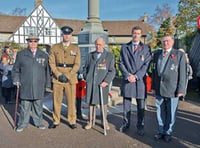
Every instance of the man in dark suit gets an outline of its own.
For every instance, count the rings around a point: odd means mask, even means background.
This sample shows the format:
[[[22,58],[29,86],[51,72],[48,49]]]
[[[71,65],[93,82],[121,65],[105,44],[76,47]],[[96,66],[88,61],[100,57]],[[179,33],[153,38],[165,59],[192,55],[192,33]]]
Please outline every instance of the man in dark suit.
[[[172,134],[176,116],[176,112],[178,105],[179,97],[184,96],[185,91],[186,77],[186,58],[183,52],[180,51],[173,48],[174,41],[173,36],[172,36],[168,34],[162,37],[162,45],[163,49],[162,50],[158,50],[154,53],[153,60],[153,78],[152,89],[156,96],[157,119],[158,123],[158,133],[154,137],[156,140],[163,139],[168,143],[171,139]]]
[[[45,129],[45,127],[42,122],[43,120],[43,105],[42,100],[44,97],[45,90],[51,88],[50,70],[48,62],[48,55],[44,52],[39,49],[38,50],[38,46],[39,38],[38,37],[34,35],[30,35],[27,39],[28,44],[28,48],[25,49],[19,52],[18,52],[14,66],[12,72],[13,84],[19,86],[20,86],[20,113],[17,127],[16,131],[18,132],[22,132],[28,125],[30,117],[31,112],[32,110],[32,116],[35,126],[39,128],[40,129]]]
[[[142,31],[141,27],[137,26],[132,28],[132,41],[122,46],[120,56],[120,60],[119,65],[122,72],[123,78],[121,91],[123,98],[123,123],[121,127],[120,126],[120,131],[123,132],[128,129],[130,125],[131,107],[131,102],[132,98],[136,98],[137,106],[137,133],[142,136],[144,135],[144,121],[145,99],[145,77],[151,58],[151,54],[150,49],[148,46],[141,42]]]

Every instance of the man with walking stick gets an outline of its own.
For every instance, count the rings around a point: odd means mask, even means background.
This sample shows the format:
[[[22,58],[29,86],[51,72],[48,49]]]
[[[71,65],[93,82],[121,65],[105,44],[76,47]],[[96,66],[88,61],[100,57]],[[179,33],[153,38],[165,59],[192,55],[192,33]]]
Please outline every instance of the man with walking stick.
[[[19,98],[19,84],[15,84],[17,85],[16,88],[17,89],[16,92],[16,102],[15,107],[14,120],[14,129],[16,129],[17,115],[18,106]]]
[[[49,89],[51,87],[50,70],[48,62],[48,56],[45,52],[41,51],[38,47],[39,38],[32,34],[26,39],[28,43],[28,48],[25,49],[19,52],[18,52],[14,66],[12,72],[13,84],[20,88],[19,90],[20,92],[20,108],[19,117],[16,130],[18,132],[22,132],[28,125],[30,117],[30,112],[32,112],[32,118],[35,126],[40,129],[45,129],[45,127],[42,122],[43,120],[43,115],[42,117],[43,110],[43,106],[42,99],[44,98],[45,90]]]
[[[105,42],[103,38],[100,37],[96,39],[95,44],[96,51],[89,53],[85,65],[83,69],[83,74],[87,84],[86,87],[87,91],[86,96],[87,101],[89,104],[89,113],[88,117],[89,119],[88,123],[85,127],[85,129],[90,129],[95,125],[96,111],[95,109],[97,104],[100,104],[102,108],[102,112],[104,116],[104,128],[108,130],[110,129],[107,119],[107,105],[108,101],[109,85],[113,79],[115,75],[114,58],[114,56],[108,51],[104,48],[105,46]],[[101,91],[102,88],[102,93]]]

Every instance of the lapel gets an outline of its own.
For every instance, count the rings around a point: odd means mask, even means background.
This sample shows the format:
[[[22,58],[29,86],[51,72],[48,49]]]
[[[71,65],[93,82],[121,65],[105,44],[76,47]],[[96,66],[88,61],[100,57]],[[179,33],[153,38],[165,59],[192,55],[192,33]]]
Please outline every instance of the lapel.
[[[25,48],[27,49],[23,49],[25,50],[24,55],[29,57],[33,58],[33,56],[32,52],[29,48]]]
[[[106,53],[105,48],[99,59],[97,59],[97,64],[102,63],[103,59],[105,59],[106,55]]]
[[[97,53],[96,52],[92,52],[92,60],[96,62],[95,63],[97,62]]]
[[[167,67],[171,67],[172,63],[172,55],[176,55],[175,51],[176,50],[172,48],[167,58],[167,59],[162,68],[163,68],[162,73],[161,71],[161,75],[165,73],[166,72],[168,72],[169,68]],[[162,53],[161,51],[160,57],[162,58]],[[160,66],[160,68],[161,68],[161,67]]]
[[[39,49],[37,49],[35,55],[35,57],[40,57],[42,51]]]
[[[136,51],[134,55],[135,55],[136,61],[139,57],[140,59],[143,52],[143,43],[141,42],[140,41],[137,47]]]

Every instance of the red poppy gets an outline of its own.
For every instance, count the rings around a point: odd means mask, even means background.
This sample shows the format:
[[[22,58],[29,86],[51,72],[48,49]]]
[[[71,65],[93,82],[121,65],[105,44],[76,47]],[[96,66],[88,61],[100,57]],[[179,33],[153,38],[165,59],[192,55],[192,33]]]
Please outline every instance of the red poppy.
[[[137,48],[140,50],[142,50],[143,47],[141,45]]]
[[[173,60],[176,58],[176,55],[172,54],[171,57]]]

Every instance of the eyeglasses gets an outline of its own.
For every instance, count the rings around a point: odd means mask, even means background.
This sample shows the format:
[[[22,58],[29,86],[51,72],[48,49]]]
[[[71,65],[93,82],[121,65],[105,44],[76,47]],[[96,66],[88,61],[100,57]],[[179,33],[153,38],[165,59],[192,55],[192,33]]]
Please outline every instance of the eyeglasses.
[[[34,42],[37,43],[39,41],[35,40],[29,40],[30,43]]]

